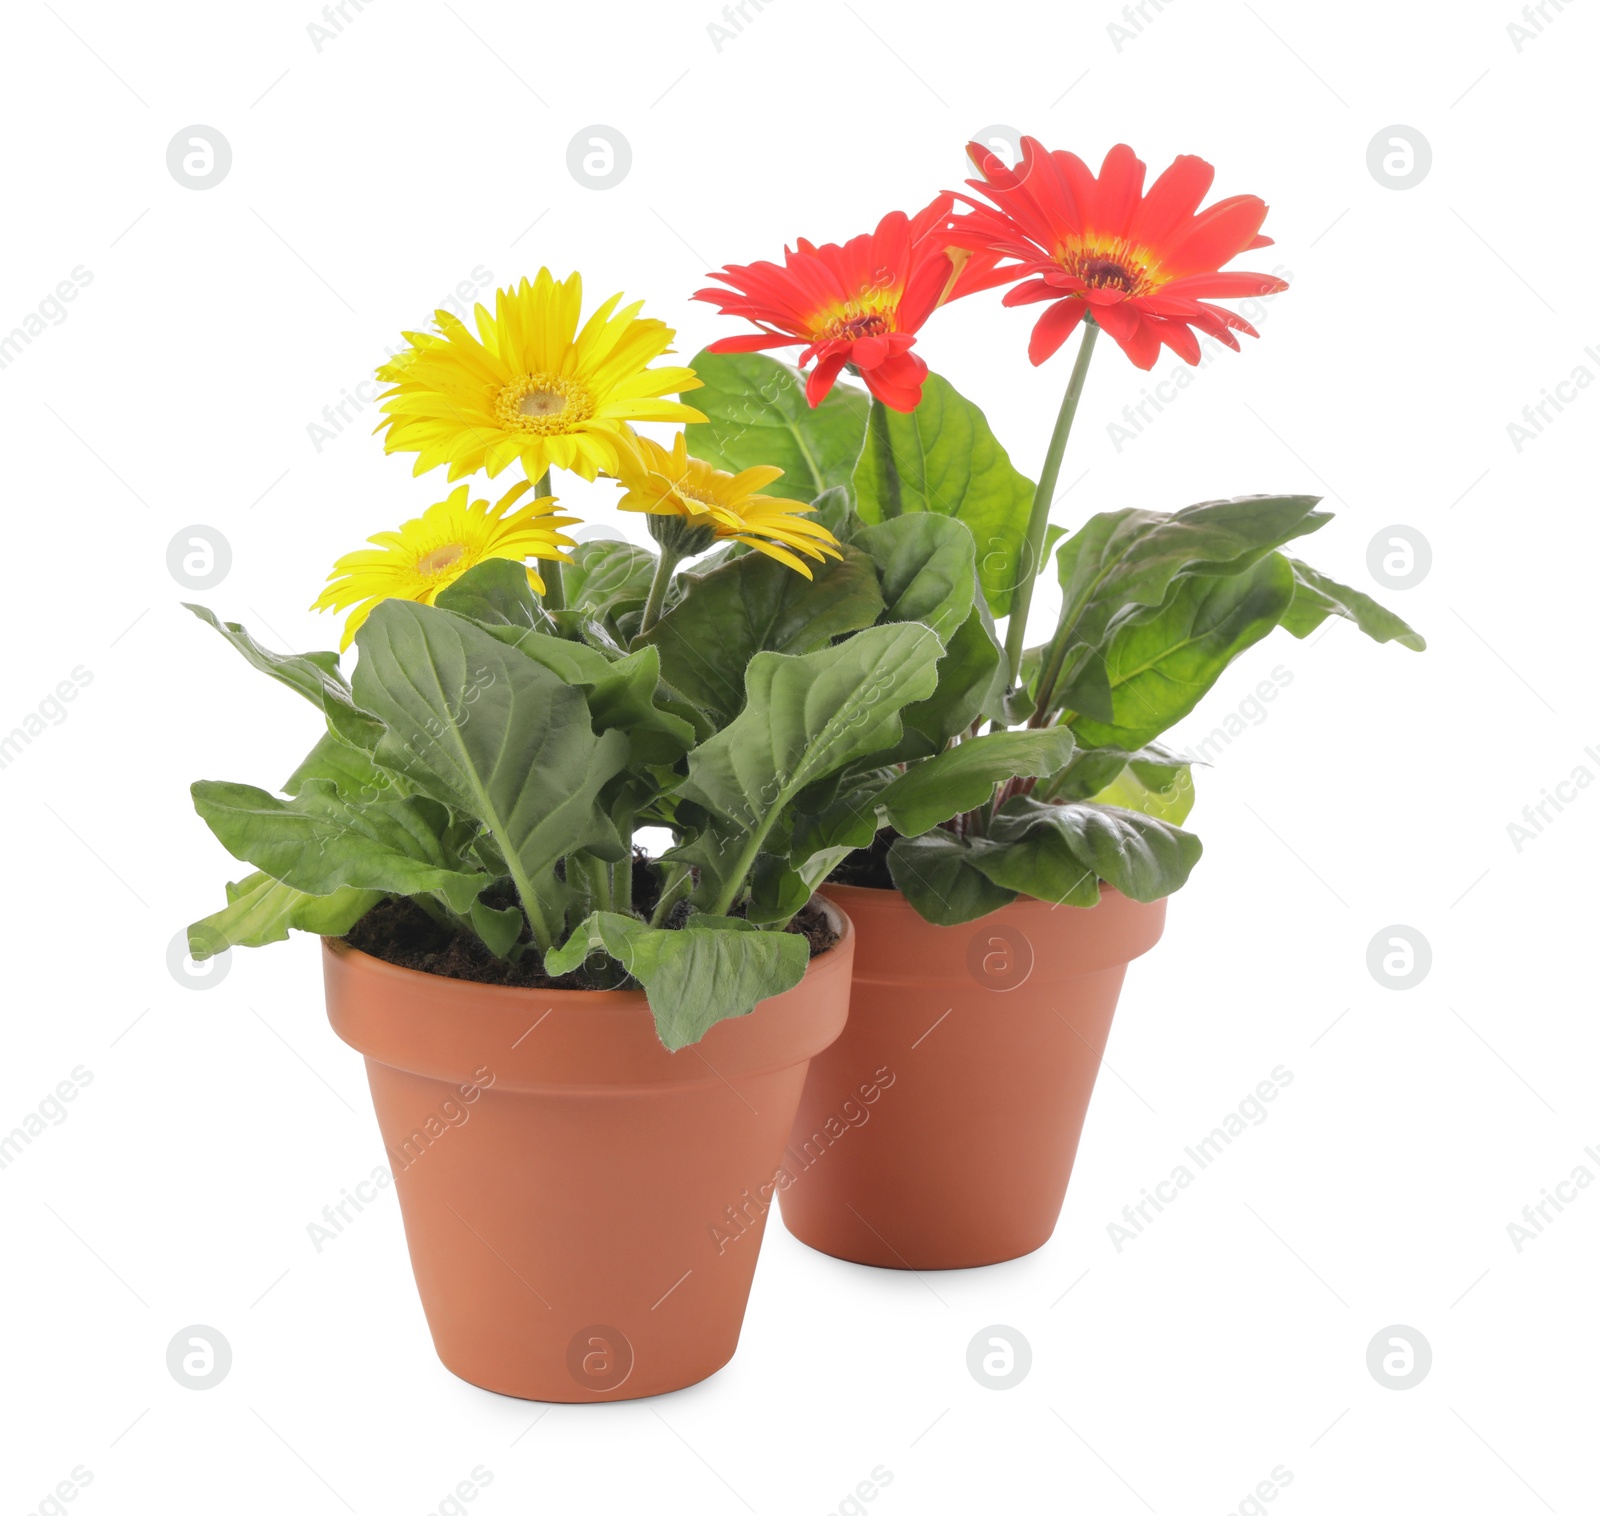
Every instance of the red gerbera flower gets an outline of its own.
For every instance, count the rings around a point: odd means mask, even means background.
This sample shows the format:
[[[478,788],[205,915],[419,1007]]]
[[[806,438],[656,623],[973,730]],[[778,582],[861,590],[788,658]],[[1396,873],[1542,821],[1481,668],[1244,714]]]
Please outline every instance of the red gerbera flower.
[[[732,287],[700,290],[693,298],[716,304],[723,314],[745,317],[761,328],[761,332],[712,342],[710,352],[727,354],[803,344],[799,366],[816,361],[807,383],[807,401],[815,408],[827,395],[846,364],[854,364],[872,395],[894,410],[909,412],[917,407],[928,367],[912,350],[916,333],[940,304],[993,283],[994,255],[950,247],[946,234],[956,197],[944,192],[913,218],[898,210],[884,217],[875,231],[839,244],[814,245],[803,238],[784,252],[784,264],[729,265],[708,276]]]
[[[1197,212],[1215,177],[1212,165],[1195,156],[1179,156],[1144,193],[1145,165],[1122,143],[1108,152],[1098,178],[1071,152],[1047,152],[1037,140],[1025,137],[1017,170],[977,143],[968,148],[985,179],[967,181],[993,205],[960,195],[974,210],[955,219],[949,241],[981,255],[1012,260],[995,272],[1018,283],[1005,295],[1006,306],[1053,301],[1034,327],[1028,354],[1036,366],[1052,356],[1089,312],[1140,369],[1151,369],[1163,344],[1192,366],[1201,358],[1197,329],[1238,351],[1236,332],[1258,335],[1248,321],[1208,299],[1273,294],[1289,287],[1276,276],[1219,269],[1242,251],[1271,244],[1259,231],[1268,207],[1256,196],[1233,196]]]

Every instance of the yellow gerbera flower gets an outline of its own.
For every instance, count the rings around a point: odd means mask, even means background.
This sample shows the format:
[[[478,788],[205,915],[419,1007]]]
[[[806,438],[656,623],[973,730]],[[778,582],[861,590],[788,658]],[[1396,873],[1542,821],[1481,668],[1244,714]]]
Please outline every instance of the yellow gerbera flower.
[[[668,349],[676,333],[659,320],[638,318],[641,301],[617,311],[621,293],[604,302],[579,330],[583,285],[577,272],[560,282],[542,268],[534,282],[497,291],[495,314],[476,306],[477,340],[458,318],[443,310],[434,313],[439,334],[404,333],[411,346],[377,371],[379,379],[394,385],[383,395],[387,452],[417,452],[416,475],[448,462],[450,482],[484,468],[492,478],[519,457],[529,479],[539,479],[551,465],[571,470],[592,482],[600,470],[614,471],[628,421],[704,422],[701,412],[665,396],[702,386],[690,367],[648,367]]]
[[[630,434],[631,449],[624,453],[614,475],[627,492],[617,504],[621,510],[680,517],[689,527],[708,527],[712,538],[739,541],[811,578],[813,573],[797,553],[819,562],[842,557],[836,538],[822,523],[804,518],[812,504],[757,493],[783,475],[783,469],[767,466],[748,468],[735,475],[688,455],[685,436],[679,432],[670,451],[647,438]]]
[[[340,650],[346,650],[373,607],[386,598],[399,598],[426,604],[478,563],[494,558],[522,562],[531,557],[567,561],[561,550],[576,545],[558,529],[576,523],[577,518],[558,514],[554,497],[539,498],[508,515],[508,511],[533,485],[525,479],[512,487],[492,509],[486,499],[468,503],[468,486],[464,484],[395,532],[380,532],[367,540],[375,546],[341,556],[330,573],[328,586],[310,608],[337,611],[354,606],[346,622]],[[543,596],[544,580],[531,566],[527,571],[530,586]]]

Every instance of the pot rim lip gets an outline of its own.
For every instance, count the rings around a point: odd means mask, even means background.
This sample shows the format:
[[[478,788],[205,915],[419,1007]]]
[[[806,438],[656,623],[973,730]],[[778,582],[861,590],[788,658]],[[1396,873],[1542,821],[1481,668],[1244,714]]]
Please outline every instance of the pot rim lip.
[[[498,984],[456,978],[405,967],[367,953],[339,937],[322,936],[323,953],[361,962],[363,972],[400,983],[422,983],[449,987],[451,993],[471,994],[491,1003],[515,1004],[532,995],[558,1008],[625,1009],[649,1008],[645,990],[572,990]],[[856,934],[852,920],[840,904],[814,892],[812,902],[821,906],[840,935],[824,952],[809,961],[802,984],[832,959],[837,950],[848,947]]]

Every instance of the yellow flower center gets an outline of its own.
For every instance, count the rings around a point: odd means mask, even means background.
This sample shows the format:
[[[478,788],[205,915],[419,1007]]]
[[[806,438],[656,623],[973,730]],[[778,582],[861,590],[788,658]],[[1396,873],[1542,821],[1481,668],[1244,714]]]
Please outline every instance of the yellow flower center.
[[[448,569],[462,558],[467,550],[462,544],[450,543],[435,548],[417,560],[416,572],[424,577],[436,575]]]
[[[519,376],[501,391],[494,406],[497,421],[506,430],[548,435],[573,431],[593,415],[593,402],[586,388],[572,380],[552,373],[532,373]]]
[[[1115,289],[1130,297],[1147,294],[1166,281],[1157,268],[1154,258],[1142,248],[1136,248],[1118,239],[1060,247],[1056,254],[1056,260],[1066,272],[1081,278],[1090,289]]]
[[[818,321],[813,329],[813,337],[819,340],[843,340],[852,341],[871,336],[883,335],[894,330],[892,314],[853,304],[842,309],[838,309]]]

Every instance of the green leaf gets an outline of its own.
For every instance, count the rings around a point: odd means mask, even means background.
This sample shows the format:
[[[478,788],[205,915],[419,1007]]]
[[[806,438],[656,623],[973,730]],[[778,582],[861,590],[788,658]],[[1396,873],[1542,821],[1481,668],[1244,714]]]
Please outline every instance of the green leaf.
[[[255,947],[286,939],[291,928],[325,936],[342,936],[385,896],[383,891],[342,888],[329,895],[315,895],[296,890],[261,871],[227,886],[228,906],[188,927],[189,955],[197,962],[234,946]]]
[[[825,647],[836,637],[872,626],[884,609],[872,561],[866,554],[846,546],[843,559],[816,566],[810,580],[762,554],[745,554],[705,574],[684,574],[682,596],[642,640],[660,652],[662,676],[671,687],[709,712],[720,726],[733,718],[743,702],[745,672],[752,658],[762,651],[802,655]]]
[[[860,529],[854,543],[871,557],[876,567],[888,621],[918,621],[931,627],[946,644],[970,616],[977,593],[976,552],[971,532],[963,522],[943,516],[921,513],[901,516]]]
[[[1118,777],[1091,797],[1095,804],[1141,813],[1175,825],[1181,825],[1191,812],[1196,798],[1192,774],[1188,765],[1183,765],[1163,783],[1153,783],[1149,765],[1129,764]]]
[[[814,509],[812,518],[827,528],[840,543],[849,543],[864,524],[854,511],[849,488],[844,485],[836,485],[823,492],[812,502]]]
[[[849,775],[842,784],[836,776],[801,793],[796,800],[791,846],[792,855],[804,859],[836,852],[840,858],[871,844],[880,826],[877,810],[879,795],[902,773],[897,767],[883,767]],[[813,877],[813,883],[820,883],[832,869],[832,865]]]
[[[685,428],[689,454],[734,473],[754,465],[783,468],[785,478],[771,489],[774,494],[810,501],[835,485],[849,485],[865,431],[869,397],[862,391],[844,383],[836,384],[822,404],[813,410],[805,399],[805,380],[795,369],[762,354],[716,354],[702,350],[690,364],[705,387],[692,392],[691,404],[709,418],[706,423],[691,423]]]
[[[538,904],[538,881],[562,857],[585,849],[616,859],[627,852],[599,801],[602,788],[627,763],[628,738],[618,730],[595,734],[585,694],[533,659],[457,615],[409,602],[390,600],[378,605],[356,635],[360,656],[355,675],[356,697],[388,727],[377,752],[381,764],[400,771],[427,793],[485,826],[505,859],[542,947],[550,938]]]
[[[332,731],[348,743],[371,751],[382,734],[381,724],[359,708],[339,668],[339,655],[331,651],[320,651],[299,655],[279,654],[263,647],[240,624],[220,621],[208,608],[186,602],[184,607],[220,633],[254,667],[302,695],[322,710]]]
[[[282,786],[283,793],[292,796],[298,795],[307,781],[317,779],[330,781],[344,798],[361,801],[379,798],[393,798],[403,793],[392,776],[381,770],[366,750],[354,748],[330,733],[323,736]]]
[[[1090,909],[1100,901],[1101,888],[1096,868],[1079,857],[1069,838],[1056,828],[1040,826],[1017,838],[1003,842],[985,840],[975,849],[974,866],[993,882],[1026,897],[1057,905]]]
[[[1341,616],[1357,625],[1366,635],[1379,642],[1395,641],[1413,651],[1425,651],[1426,641],[1399,617],[1363,593],[1334,580],[1300,560],[1288,558],[1295,575],[1295,594],[1280,624],[1294,636],[1302,639],[1318,627],[1331,615]]]
[[[899,734],[899,711],[909,700],[924,698],[933,688],[940,644],[930,629],[915,623],[898,623],[870,629],[834,646],[801,657],[763,651],[748,665],[746,707],[732,723],[689,755],[689,776],[679,793],[716,811],[754,824],[769,812],[779,810],[809,784],[891,744]]]
[[[526,566],[506,559],[489,559],[476,565],[438,595],[434,602],[438,607],[463,616],[486,628],[500,626],[552,632],[554,624],[529,585]]]
[[[759,1002],[799,985],[810,961],[807,939],[795,933],[761,931],[748,922],[730,918],[691,917],[683,927],[670,930],[652,928],[634,917],[600,911],[586,918],[564,945],[545,956],[545,971],[556,976],[573,971],[591,952],[602,948],[644,987],[662,1044],[672,1052],[696,1042],[717,1022],[750,1013]]]
[[[597,730],[619,729],[630,737],[630,761],[637,765],[672,765],[696,743],[696,726],[669,708],[671,701],[663,699],[659,654],[651,646],[614,658],[587,645],[536,631],[495,632],[498,637],[558,675],[563,682],[584,691]]]
[[[750,891],[744,919],[755,924],[786,923],[807,904],[814,892],[816,882],[790,867],[785,858],[764,851],[758,856],[750,877]]]
[[[916,836],[961,813],[975,809],[989,801],[997,784],[1015,777],[1045,777],[1066,765],[1074,749],[1073,734],[1063,727],[1027,731],[998,731],[962,742],[925,761],[913,764],[876,797],[890,825],[903,836]]]
[[[919,511],[956,518],[968,525],[977,547],[979,577],[991,612],[998,618],[1009,612],[1012,591],[1033,568],[1022,562],[1035,485],[1016,469],[990,429],[982,411],[938,375],[928,375],[919,406],[908,415],[880,406],[866,437],[854,478],[858,514],[869,525]]]
[[[525,917],[521,910],[514,907],[496,908],[476,899],[471,905],[468,915],[475,932],[494,956],[504,960],[519,939],[525,924]]]
[[[622,610],[641,607],[647,597],[657,560],[656,554],[638,545],[612,540],[597,540],[579,544],[571,553],[573,562],[562,567],[563,591],[569,609],[584,612],[607,623]]]
[[[1176,581],[1187,576],[1228,576],[1241,574],[1286,541],[1318,529],[1332,517],[1315,509],[1315,496],[1250,496],[1198,504],[1168,515],[1135,509],[1097,515],[1060,545],[1056,558],[1064,602],[1052,647],[1067,653],[1046,709],[1070,708],[1109,722],[1111,714],[1102,658],[1096,655],[1120,623],[1166,601]]]
[[[196,810],[231,854],[299,891],[324,896],[346,887],[406,895],[438,891],[456,913],[465,912],[489,880],[485,874],[460,867],[459,852],[471,835],[453,837],[449,811],[434,801],[420,796],[355,804],[341,797],[329,780],[307,780],[296,798],[286,802],[252,786],[203,780],[190,787]]]
[[[988,845],[984,839],[961,839],[948,832],[934,831],[915,838],[898,837],[889,850],[888,866],[895,885],[919,914],[937,925],[957,925],[983,917],[1016,899],[1016,891],[997,884],[975,865],[975,860]]]
[[[1041,800],[1093,800],[1155,815],[1176,824],[1182,822],[1193,802],[1192,759],[1154,742],[1132,753],[1119,748],[1079,748],[1065,767],[1034,788],[1033,796]],[[1181,804],[1184,814],[1173,814],[1171,809]],[[1139,797],[1147,797],[1150,808]]]
[[[687,777],[678,794],[708,811],[712,820],[704,835],[674,854],[701,867],[701,898],[715,901],[737,883],[753,862],[762,839],[772,830],[796,796],[809,785],[895,743],[901,735],[900,708],[932,692],[941,646],[931,630],[917,623],[897,623],[869,629],[830,647],[802,656],[763,652],[752,658],[746,676],[746,707],[730,724],[690,754]]]
[[[1182,579],[1167,604],[1118,625],[1104,653],[1101,666],[1109,707],[1109,721],[1078,714],[1070,723],[1084,746],[1135,749],[1162,733],[1194,709],[1235,657],[1275,629],[1295,593],[1293,573],[1283,556],[1274,554],[1234,577],[1197,577]]]
[[[1147,902],[1162,898],[1182,887],[1202,853],[1200,839],[1154,817],[1085,802],[1053,804],[1016,796],[1002,807],[989,831],[991,846],[975,862],[995,882],[1034,894],[1033,887],[1021,882],[1026,867],[1036,861],[1056,879],[1071,873],[1063,861],[1068,858],[1136,901]],[[1084,903],[1054,892],[1035,898]],[[1069,878],[1071,891],[1081,887]]]
[[[999,718],[1007,679],[1004,657],[985,603],[980,600],[952,637],[937,667],[937,687],[932,697],[907,707],[903,713],[905,738],[895,756],[903,761],[939,752],[951,738],[968,731],[981,717]]]

